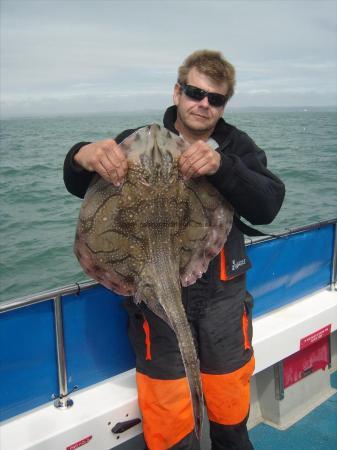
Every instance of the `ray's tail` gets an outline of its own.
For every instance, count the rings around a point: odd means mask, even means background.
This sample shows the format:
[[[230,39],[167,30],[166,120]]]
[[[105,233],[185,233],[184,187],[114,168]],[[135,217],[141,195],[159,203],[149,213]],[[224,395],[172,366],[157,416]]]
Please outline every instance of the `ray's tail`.
[[[176,335],[185,371],[189,386],[194,418],[196,435],[200,438],[203,418],[203,396],[201,384],[200,367],[194,340],[192,334],[191,330],[181,298],[181,289],[178,270],[170,270],[178,265],[172,263],[171,258],[163,255],[166,251],[161,252],[156,246],[155,260],[143,271],[141,284],[138,287],[137,294],[138,300],[143,300],[152,311],[166,322],[172,328]],[[152,292],[152,295],[145,292]],[[151,284],[152,289],[148,289]]]
[[[199,439],[200,438],[203,419],[203,396],[201,384],[199,360],[198,359],[192,335],[189,324],[185,315],[186,320],[184,320],[179,323],[175,323],[171,325],[177,337],[186,375],[189,385],[195,424],[195,431]]]

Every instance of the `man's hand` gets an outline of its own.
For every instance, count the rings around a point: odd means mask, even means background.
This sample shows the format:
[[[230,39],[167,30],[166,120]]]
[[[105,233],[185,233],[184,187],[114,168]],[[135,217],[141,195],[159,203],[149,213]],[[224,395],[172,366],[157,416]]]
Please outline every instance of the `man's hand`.
[[[192,144],[190,146],[181,156],[179,160],[179,168],[181,173],[185,180],[189,179],[193,177],[198,177],[204,175],[211,175],[215,173],[219,168],[221,159],[220,158],[220,154],[211,148],[208,144],[203,141],[199,140]]]
[[[75,163],[90,172],[96,172],[107,181],[118,187],[123,181],[127,172],[128,168],[127,160],[116,142],[112,139],[108,139],[85,145],[75,154],[74,159]]]

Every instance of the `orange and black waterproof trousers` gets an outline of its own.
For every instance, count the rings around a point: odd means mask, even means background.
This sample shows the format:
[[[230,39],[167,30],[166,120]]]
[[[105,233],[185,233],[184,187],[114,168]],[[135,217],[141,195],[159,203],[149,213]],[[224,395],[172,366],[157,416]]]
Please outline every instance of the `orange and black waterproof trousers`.
[[[184,289],[182,299],[195,341],[200,362],[202,386],[210,425],[210,435],[212,443],[212,450],[252,450],[253,446],[249,441],[246,424],[248,418],[250,399],[249,381],[254,369],[254,359],[251,345],[252,331],[251,318],[252,298],[246,290],[245,274],[228,281],[210,284],[207,279],[202,278],[194,285]],[[194,431],[194,421],[189,388],[176,337],[171,328],[153,313],[143,304],[136,306],[131,297],[125,300],[125,306],[129,314],[129,336],[136,354],[137,383],[140,409],[143,417],[143,427],[146,444],[149,450],[199,450],[201,445]]]

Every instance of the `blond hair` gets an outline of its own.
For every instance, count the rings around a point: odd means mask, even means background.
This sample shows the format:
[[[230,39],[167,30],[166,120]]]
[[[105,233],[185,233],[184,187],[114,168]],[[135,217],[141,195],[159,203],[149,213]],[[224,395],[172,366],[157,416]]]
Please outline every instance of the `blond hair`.
[[[178,70],[178,82],[186,85],[189,71],[194,67],[200,72],[206,75],[217,82],[226,82],[228,89],[226,97],[229,99],[233,96],[235,83],[235,69],[233,65],[223,57],[222,53],[218,51],[206,50],[197,50],[187,57]]]

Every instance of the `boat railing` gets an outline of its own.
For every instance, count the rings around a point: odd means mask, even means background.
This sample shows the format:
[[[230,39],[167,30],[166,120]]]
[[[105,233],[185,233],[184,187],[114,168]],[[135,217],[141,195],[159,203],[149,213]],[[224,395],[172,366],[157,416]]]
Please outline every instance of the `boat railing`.
[[[68,396],[69,395],[67,381],[67,372],[64,339],[62,304],[62,296],[65,295],[78,294],[97,285],[98,283],[94,281],[87,281],[82,283],[77,283],[59,288],[32,295],[25,296],[20,298],[6,301],[0,303],[0,313],[4,313],[29,306],[39,303],[52,300],[54,308],[54,329],[56,340],[56,349],[59,387],[59,396],[55,400],[54,405],[58,408],[67,408],[72,406],[73,402]]]
[[[51,300],[64,295],[77,294],[88,289],[89,289],[98,284],[97,282],[91,280],[80,283],[76,283],[69,285],[35,294],[24,296],[19,298],[15,298],[0,302],[0,313],[11,311],[16,309]]]
[[[55,299],[60,296],[72,294],[78,294],[99,284],[91,279],[80,283],[76,283],[35,294],[25,296],[11,299],[0,302],[0,313],[2,313],[34,304],[46,301],[51,299]],[[337,218],[326,220],[305,226],[293,229],[288,229],[283,232],[252,239],[249,238],[246,244],[251,245],[288,236],[302,232],[321,228],[328,225],[334,225],[335,229],[334,236],[334,246],[332,260],[331,285],[336,284],[337,264]]]
[[[69,391],[67,381],[67,369],[64,338],[64,328],[62,306],[62,299],[64,296],[80,294],[84,291],[88,290],[98,285],[98,283],[93,281],[82,282],[36,294],[12,299],[6,301],[0,302],[0,313],[6,313],[17,309],[27,307],[39,303],[49,301],[53,301],[54,317],[54,331],[56,339],[56,348],[58,376],[59,394],[54,403],[55,407],[60,408],[67,408],[71,406],[73,402],[69,397]],[[330,225],[334,228],[334,241],[332,254],[330,290],[336,289],[337,255],[337,218],[328,221],[312,224],[307,226],[286,231],[276,235],[260,238],[250,242],[247,246],[258,244],[265,241],[283,238],[295,234],[320,228]]]

